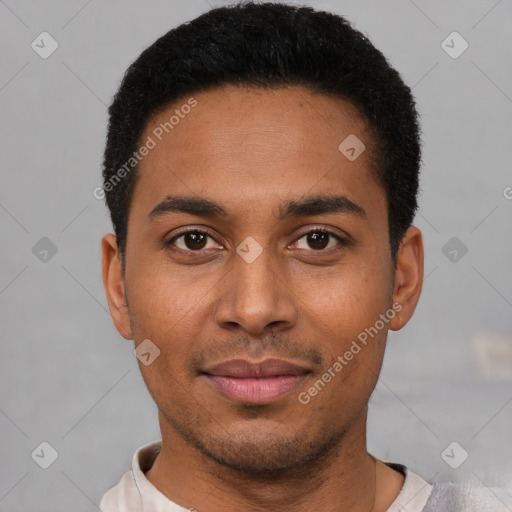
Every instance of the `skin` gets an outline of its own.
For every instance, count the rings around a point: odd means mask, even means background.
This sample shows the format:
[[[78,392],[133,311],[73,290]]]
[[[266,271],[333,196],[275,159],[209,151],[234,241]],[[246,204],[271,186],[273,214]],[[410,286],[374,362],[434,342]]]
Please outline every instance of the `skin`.
[[[403,238],[394,270],[390,254],[385,193],[371,174],[372,141],[357,110],[349,103],[297,87],[267,90],[227,86],[193,95],[199,104],[142,160],[129,214],[125,273],[123,277],[116,238],[111,232],[102,238],[103,279],[111,315],[120,334],[138,344],[148,337],[162,352],[148,367],[138,362],[145,382],[158,407],[163,448],[146,477],[166,496],[183,507],[212,512],[237,510],[293,512],[386,511],[403,487],[403,476],[368,453],[366,446],[367,405],[381,369],[388,331],[401,329],[412,316],[420,295],[423,278],[423,244],[420,230],[412,226]],[[238,356],[259,360],[276,356],[308,367],[312,372],[297,390],[270,404],[250,405],[226,399],[198,373],[201,368]],[[360,334],[396,303],[402,310],[306,405],[299,402],[297,393],[308,390]],[[277,219],[279,205],[289,200],[337,192],[363,207],[366,218],[343,212]],[[168,194],[206,197],[221,204],[230,214],[226,217],[205,217],[183,212],[168,213],[150,222],[147,215]],[[367,148],[355,161],[349,161],[337,148],[349,134],[356,134]],[[250,235],[264,250],[252,263],[247,263],[235,250]],[[143,140],[189,98],[169,106],[151,118],[141,139]],[[168,247],[164,244],[191,227],[206,230],[211,235],[199,243],[183,236]],[[323,226],[351,242],[345,245],[330,237],[318,240],[304,234]]]

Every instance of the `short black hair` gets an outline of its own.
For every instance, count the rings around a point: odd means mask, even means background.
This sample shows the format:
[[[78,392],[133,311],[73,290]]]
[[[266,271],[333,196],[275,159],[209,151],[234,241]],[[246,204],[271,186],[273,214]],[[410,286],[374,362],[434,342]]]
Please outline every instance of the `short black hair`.
[[[104,156],[103,189],[112,220],[124,271],[129,208],[137,178],[136,165],[133,156],[141,142],[140,138],[151,116],[171,103],[192,94],[226,85],[237,85],[271,88],[302,86],[314,93],[321,93],[348,101],[357,108],[372,134],[373,174],[386,193],[390,247],[394,266],[401,240],[413,221],[417,207],[421,145],[417,110],[410,89],[380,51],[344,17],[308,7],[269,2],[264,3],[242,2],[226,7],[215,8],[169,31],[144,50],[127,70],[110,107],[107,140]],[[127,161],[133,161],[133,169],[126,168]],[[117,172],[124,166],[125,172]]]

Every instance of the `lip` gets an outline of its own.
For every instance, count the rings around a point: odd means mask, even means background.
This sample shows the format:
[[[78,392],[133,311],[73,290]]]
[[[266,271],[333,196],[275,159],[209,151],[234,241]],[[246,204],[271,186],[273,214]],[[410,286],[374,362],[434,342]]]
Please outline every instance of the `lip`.
[[[209,382],[227,398],[238,402],[260,404],[273,402],[287,395],[299,387],[311,372],[308,368],[281,359],[269,358],[257,363],[252,362],[245,359],[234,359],[226,361],[211,367],[202,372]]]

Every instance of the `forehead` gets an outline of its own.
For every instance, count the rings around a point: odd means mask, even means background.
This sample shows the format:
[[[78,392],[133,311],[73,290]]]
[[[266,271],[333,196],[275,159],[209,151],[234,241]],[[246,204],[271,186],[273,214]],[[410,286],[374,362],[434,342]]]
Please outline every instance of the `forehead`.
[[[229,210],[244,212],[261,210],[268,204],[274,215],[279,210],[276,205],[285,199],[336,192],[371,208],[385,207],[384,192],[374,179],[371,170],[372,141],[356,108],[346,101],[321,94],[312,93],[301,87],[291,87],[272,90],[233,86],[226,86],[185,97],[154,114],[149,120],[141,137],[141,142],[153,140],[154,146],[138,165],[138,181],[132,201],[132,209],[147,216],[154,207],[168,195],[184,194],[215,198]],[[363,147],[362,154],[353,160],[354,149],[358,154]]]

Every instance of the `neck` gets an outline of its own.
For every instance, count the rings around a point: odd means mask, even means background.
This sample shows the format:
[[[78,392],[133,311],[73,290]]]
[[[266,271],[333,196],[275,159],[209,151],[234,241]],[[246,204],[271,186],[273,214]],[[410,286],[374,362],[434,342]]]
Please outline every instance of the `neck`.
[[[201,512],[224,512],[234,510],[250,510],[256,512],[272,510],[278,512],[310,512],[317,509],[326,512],[384,512],[395,499],[403,483],[403,477],[368,453],[366,447],[366,421],[367,407],[361,413],[346,431],[343,437],[328,453],[304,467],[274,474],[248,474],[223,466],[201,453],[189,443],[160,415],[160,423],[162,434],[162,450],[145,476],[155,487],[172,501],[184,507]]]

